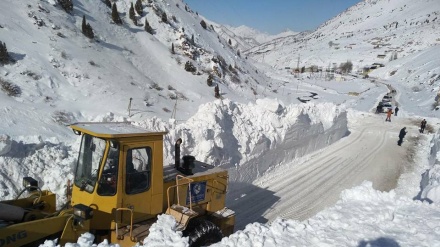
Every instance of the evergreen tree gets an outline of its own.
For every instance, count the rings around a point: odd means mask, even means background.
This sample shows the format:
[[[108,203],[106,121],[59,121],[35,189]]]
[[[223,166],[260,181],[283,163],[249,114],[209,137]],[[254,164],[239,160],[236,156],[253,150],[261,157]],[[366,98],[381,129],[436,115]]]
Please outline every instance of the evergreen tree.
[[[112,18],[112,20],[117,24],[122,24],[122,20],[121,20],[119,15],[118,12],[117,8],[116,3],[113,3],[112,10],[112,14],[111,12]]]
[[[207,27],[207,25],[205,21],[203,19],[200,23],[203,28],[206,29]]]
[[[104,2],[110,9],[112,6],[112,5],[110,1],[111,0],[104,0]]]
[[[232,45],[231,39],[229,39],[228,42],[229,45]]]
[[[240,57],[241,57],[241,55],[240,50],[237,50],[237,56]]]
[[[153,34],[153,30],[149,23],[147,19],[145,17],[145,23],[144,27],[145,31],[151,34]]]
[[[73,9],[73,5],[72,0],[58,0],[58,2],[63,9],[67,12],[70,13]]]
[[[194,39],[194,34],[192,34],[191,39],[191,44],[195,45],[193,44],[195,44]]]
[[[85,31],[87,27],[86,22],[85,15],[83,15],[82,26],[82,31],[84,35],[85,33]]]
[[[135,7],[135,9],[138,14],[138,15],[142,16],[143,12],[142,0],[136,0]]]
[[[132,20],[134,20],[135,16],[134,9],[132,1],[130,4],[129,13],[129,18]]]
[[[95,38],[94,37],[94,33],[92,28],[89,23],[86,23],[85,15],[83,15],[82,28],[82,33],[87,37],[91,39]]]
[[[171,49],[171,53],[174,54],[175,54],[174,44],[172,43]]]
[[[92,28],[90,24],[88,23],[87,22],[86,29],[87,31],[85,35],[89,38],[92,39],[94,38],[94,33]]]
[[[164,23],[167,23],[167,16],[165,12],[162,13],[162,18],[161,18]]]
[[[9,54],[8,55],[6,44],[1,42],[0,40],[0,64],[5,64],[9,63],[10,59]]]

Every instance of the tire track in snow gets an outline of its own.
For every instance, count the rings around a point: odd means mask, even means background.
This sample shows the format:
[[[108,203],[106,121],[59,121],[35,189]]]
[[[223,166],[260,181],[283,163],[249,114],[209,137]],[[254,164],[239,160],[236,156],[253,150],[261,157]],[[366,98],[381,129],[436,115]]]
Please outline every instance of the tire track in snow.
[[[338,162],[342,159],[337,154],[341,152],[346,148],[361,140],[366,133],[363,131],[357,133],[353,133],[349,137],[351,138],[345,138],[333,145],[341,145],[337,151],[332,154],[327,148],[314,154],[311,154],[311,158],[307,161],[297,165],[285,164],[279,167],[279,170],[275,170],[260,183],[260,187],[263,187],[267,190],[275,192],[280,195],[290,192],[284,192],[284,190],[291,190],[298,191],[297,187],[303,184],[307,184],[307,180],[315,180],[315,174],[325,174],[333,168],[333,164]],[[279,210],[278,208],[286,198],[280,198],[275,204],[269,200],[262,200],[259,195],[260,191],[256,190],[251,191],[245,191],[243,192],[246,196],[230,203],[230,208],[241,207],[246,204],[246,210],[242,210],[237,217],[241,220],[237,220],[237,229],[249,223],[261,220],[261,215],[256,215],[252,212],[257,212],[262,208],[272,210],[274,210],[275,215],[285,209]],[[273,181],[292,181],[288,187],[283,184],[274,183]],[[309,188],[304,188],[304,191],[309,191]],[[310,161],[315,161],[310,165],[309,166]],[[264,216],[268,216],[266,212]],[[249,201],[254,203],[247,203]]]
[[[275,195],[280,196],[280,200],[269,208],[264,215],[267,219],[272,220],[279,216],[292,219],[303,220],[308,218],[326,207],[331,205],[336,202],[341,191],[362,182],[356,175],[363,172],[369,165],[375,155],[383,149],[386,143],[387,135],[389,131],[385,130],[381,130],[382,125],[370,125],[360,129],[358,132],[354,132],[343,142],[334,143],[334,147],[339,144],[341,146],[329,149],[313,154],[310,159],[302,164],[285,168],[265,179],[262,183],[268,190],[276,192]],[[363,146],[362,142],[369,139],[374,139],[370,143],[380,144],[372,147],[368,146]],[[269,177],[276,178],[276,181],[293,181],[290,183],[272,184]],[[373,135],[371,138],[371,132],[379,130],[379,136]],[[356,146],[351,154],[347,155],[347,150],[351,150],[353,146]]]
[[[313,190],[316,195],[322,195],[318,197],[308,196],[305,197],[306,200],[301,200],[292,208],[281,214],[281,217],[293,219],[303,220],[308,218],[321,210],[323,205],[330,205],[334,203],[338,200],[340,192],[348,187],[352,187],[356,182],[352,176],[363,171],[373,158],[373,155],[383,148],[385,143],[387,130],[381,135],[380,144],[369,152],[356,159],[346,159],[343,166],[332,174],[332,176],[327,176],[330,180],[321,180],[318,185],[316,185]],[[353,166],[352,162],[360,164],[357,166]],[[289,199],[287,203],[296,204]]]

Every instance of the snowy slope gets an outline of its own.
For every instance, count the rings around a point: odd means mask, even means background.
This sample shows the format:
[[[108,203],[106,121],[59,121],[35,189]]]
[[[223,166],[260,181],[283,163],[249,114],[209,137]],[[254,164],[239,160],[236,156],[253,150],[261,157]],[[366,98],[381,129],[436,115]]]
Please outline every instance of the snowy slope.
[[[312,65],[320,66],[326,68],[351,60],[355,69],[370,65],[374,63],[387,63],[392,55],[396,53],[398,58],[412,54],[431,46],[440,44],[439,36],[440,32],[440,2],[435,0],[364,0],[323,24],[314,31],[305,35],[300,35],[295,38],[288,37],[284,39],[276,40],[254,48],[246,52],[247,55],[259,61],[264,61],[277,68],[288,66],[296,68],[298,58],[300,58],[300,66],[310,67]]]
[[[231,40],[231,45],[237,49],[242,51],[246,51],[254,47],[270,41],[275,39],[294,36],[298,32],[287,30],[281,33],[275,35],[271,35],[254,29],[243,25],[236,27],[214,23],[212,24],[217,33],[224,39],[228,41]]]
[[[25,176],[35,177],[43,188],[59,193],[58,201],[63,203],[66,180],[72,178],[79,140],[65,125],[75,121],[130,121],[147,129],[169,131],[164,140],[165,166],[173,163],[173,142],[179,137],[183,138],[182,153],[195,155],[197,159],[227,168],[231,176],[227,202],[237,211],[238,231],[216,246],[439,246],[440,217],[438,203],[440,199],[438,163],[438,112],[431,108],[439,85],[437,80],[440,50],[436,47],[437,19],[423,25],[425,16],[435,17],[438,1],[364,1],[324,24],[314,33],[301,33],[289,38],[279,38],[254,49],[248,54],[270,64],[250,63],[245,58],[236,56],[236,50],[209,27],[206,31],[199,23],[204,18],[188,9],[181,0],[157,1],[143,5],[147,15],[137,17],[142,24],[146,17],[156,32],[151,36],[128,19],[128,7],[124,1],[116,2],[124,23],[121,27],[111,23],[109,7],[98,1],[75,0],[73,15],[66,14],[53,0],[33,2],[2,0],[0,4],[0,37],[17,63],[0,66],[0,78],[21,87],[21,94],[9,97],[5,91],[0,91],[0,199],[13,199],[21,188],[21,179]],[[391,47],[403,44],[397,59],[371,74],[371,81],[344,75],[337,80],[326,80],[318,74],[306,73],[298,77],[284,70],[285,64],[295,67],[298,56],[293,52],[301,50],[301,61],[319,62],[322,54],[322,66],[329,66],[327,59],[337,62],[368,60],[375,61],[378,49],[382,52],[390,48],[374,48],[373,37],[389,37]],[[187,246],[187,239],[175,230],[174,221],[162,214],[144,246]],[[388,89],[387,84],[398,90],[396,98],[402,109],[392,123],[384,122],[384,116],[371,113]],[[211,58],[221,55],[227,65],[239,68],[235,73],[225,65],[216,79],[221,88],[223,100],[213,98],[213,88],[206,85],[207,74],[216,64]],[[83,13],[94,30],[96,38],[90,42],[80,31]],[[385,144],[396,143],[398,130],[405,125],[410,130],[402,148]],[[421,118],[426,118],[434,131],[421,135],[417,130]],[[360,48],[344,49],[339,45],[329,48],[329,41],[359,44]],[[167,12],[171,24],[162,23],[152,7]],[[202,75],[194,75],[184,70],[185,61],[191,61]],[[76,246],[92,246],[93,236],[87,233]],[[389,26],[370,30],[376,18]],[[377,183],[388,183],[384,192],[376,190]],[[196,46],[185,46],[193,34]],[[397,30],[392,30],[394,18],[400,21]],[[47,24],[40,27],[33,23],[41,19]],[[347,175],[337,170],[344,168],[351,165]],[[361,28],[358,35],[347,33]],[[173,42],[176,54],[170,52]],[[381,167],[392,167],[384,173]],[[402,20],[413,16],[407,24]],[[130,96],[133,103],[128,110]],[[383,174],[394,174],[389,178]]]
[[[1,80],[12,83],[21,89],[21,95],[16,97],[8,97],[3,91],[0,98],[5,109],[15,109],[7,112],[9,120],[1,121],[1,129],[11,132],[12,126],[17,135],[30,134],[40,131],[39,125],[49,130],[42,134],[51,135],[50,125],[54,123],[53,119],[66,118],[65,122],[94,120],[98,114],[101,118],[128,117],[129,98],[132,98],[130,117],[134,119],[152,115],[170,119],[178,98],[178,112],[174,118],[186,119],[195,113],[198,104],[214,100],[214,87],[206,85],[209,73],[214,75],[214,84],[219,83],[222,94],[234,100],[254,98],[259,88],[264,88],[268,80],[243,58],[238,57],[225,41],[217,38],[217,34],[210,27],[203,29],[200,23],[202,18],[190,11],[185,11],[182,1],[155,1],[151,4],[144,4],[144,16],[137,16],[139,25],[135,26],[128,16],[128,4],[121,1],[115,2],[124,25],[115,25],[111,19],[110,8],[100,1],[75,1],[72,13],[67,13],[53,0],[32,2],[4,0],[0,4],[1,41],[6,44],[9,54],[17,62],[0,67]],[[96,37],[92,41],[81,34],[81,26],[83,14],[94,31]],[[28,112],[30,119],[25,123],[18,123],[18,128],[10,122],[18,122],[15,112]],[[152,35],[143,30],[146,17],[156,33]],[[185,62],[191,62],[198,70],[194,73],[185,71]],[[168,23],[164,23],[155,12],[164,11],[168,17]],[[175,54],[171,54],[172,43],[175,47]],[[189,43],[194,36],[194,44]]]

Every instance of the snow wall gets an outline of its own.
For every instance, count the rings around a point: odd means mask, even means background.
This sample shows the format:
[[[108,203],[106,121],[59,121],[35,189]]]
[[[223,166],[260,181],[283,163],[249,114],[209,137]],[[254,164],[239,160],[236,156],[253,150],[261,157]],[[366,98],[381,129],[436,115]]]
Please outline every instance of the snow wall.
[[[227,100],[218,100],[200,106],[197,113],[185,122],[167,121],[155,118],[135,122],[133,123],[150,130],[157,130],[170,132],[164,138],[164,156],[165,165],[174,165],[174,143],[179,138],[183,139],[181,155],[193,155],[200,161],[222,167],[229,170],[230,181],[250,183],[270,169],[285,162],[291,162],[295,159],[325,147],[333,143],[348,134],[346,110],[331,103],[286,105],[277,100],[261,99],[253,103],[241,104]],[[48,189],[58,194],[58,203],[65,202],[66,179],[73,179],[73,168],[77,157],[80,140],[76,137],[67,143],[59,142],[56,138],[45,140],[39,136],[16,137],[11,138],[3,134],[0,138],[0,198],[5,199],[13,199],[21,189],[22,176],[30,176],[38,180],[42,189]]]
[[[348,135],[347,116],[345,109],[330,103],[315,104],[311,103],[285,106],[281,101],[270,99],[260,99],[255,103],[241,104],[227,100],[211,102],[201,106],[196,114],[184,123],[179,124],[169,123],[158,124],[155,119],[137,123],[141,126],[149,129],[159,126],[170,133],[165,137],[165,164],[174,164],[174,143],[179,137],[184,141],[181,147],[182,155],[193,155],[200,161],[222,167],[229,170],[230,181],[250,183],[273,167],[323,148]]]
[[[438,160],[440,153],[439,154],[440,148],[440,130],[433,135],[431,142],[431,149],[429,157],[429,164],[430,168],[425,171],[422,175],[422,178],[420,183],[420,187],[421,191],[417,197],[417,199],[430,202],[440,202],[440,161]]]

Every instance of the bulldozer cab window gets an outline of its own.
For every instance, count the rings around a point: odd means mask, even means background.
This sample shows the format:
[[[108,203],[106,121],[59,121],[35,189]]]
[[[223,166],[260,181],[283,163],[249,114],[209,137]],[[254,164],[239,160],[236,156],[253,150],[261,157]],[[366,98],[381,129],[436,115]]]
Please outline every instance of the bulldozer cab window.
[[[98,138],[85,134],[84,134],[82,138],[81,146],[77,165],[75,175],[75,185],[81,188],[79,190],[85,190],[90,193],[93,192],[97,181],[98,175],[99,166],[102,160],[106,145],[106,141],[102,139]]]
[[[140,148],[136,148],[127,150],[126,165],[126,185],[125,190],[126,194],[135,194],[147,191],[150,186],[151,167],[152,155],[152,151],[150,147],[144,147]]]
[[[103,169],[99,182],[97,191],[99,195],[104,196],[112,196],[116,194],[117,183],[118,173],[119,151],[116,147],[109,146],[109,151]]]

